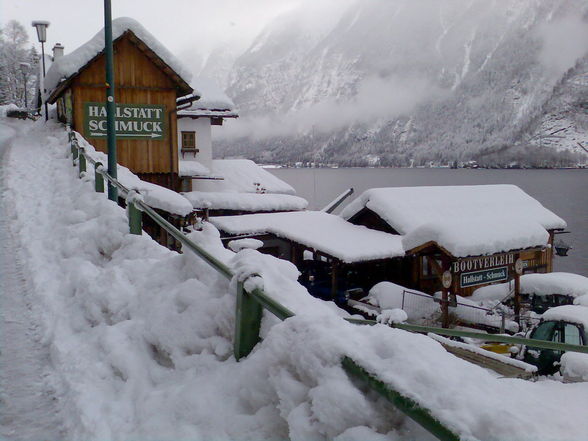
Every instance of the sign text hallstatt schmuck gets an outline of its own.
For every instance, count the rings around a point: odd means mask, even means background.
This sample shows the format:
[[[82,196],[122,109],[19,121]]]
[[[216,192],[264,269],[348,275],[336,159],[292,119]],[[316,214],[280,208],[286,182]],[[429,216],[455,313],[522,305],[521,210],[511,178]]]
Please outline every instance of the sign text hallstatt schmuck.
[[[161,105],[137,104],[116,104],[115,123],[116,137],[120,139],[141,139],[162,140],[165,136],[166,131],[165,118],[165,107]],[[88,102],[84,104],[84,133],[87,138],[105,138],[107,133],[106,108],[105,103]]]

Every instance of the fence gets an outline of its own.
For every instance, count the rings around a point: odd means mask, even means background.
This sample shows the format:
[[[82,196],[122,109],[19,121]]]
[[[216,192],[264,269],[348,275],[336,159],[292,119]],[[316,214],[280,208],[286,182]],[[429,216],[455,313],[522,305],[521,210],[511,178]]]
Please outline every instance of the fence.
[[[492,308],[487,308],[473,304],[457,301],[449,304],[449,313],[454,323],[460,323],[477,326],[479,328],[491,331],[497,330],[501,333],[508,332],[514,333],[521,329],[515,320],[515,315],[513,311],[500,303]],[[403,290],[401,308],[406,311],[411,321],[426,324],[431,324],[439,321],[437,316],[440,312],[439,303],[440,299],[427,294],[408,290]],[[521,315],[521,322],[524,328],[527,329],[538,323],[538,319],[528,314]]]
[[[94,168],[96,192],[104,193],[104,181],[118,189],[121,195],[125,197],[128,209],[129,229],[131,234],[141,234],[142,212],[148,216],[182,244],[184,248],[196,254],[227,279],[231,280],[235,277],[231,269],[188,238],[146,204],[139,197],[135,197],[136,191],[128,189],[107,173],[102,164],[89,156],[79,144],[75,132],[68,132],[74,166],[77,162],[80,177],[87,172],[87,163],[92,164]],[[260,340],[259,334],[263,308],[282,320],[295,316],[293,312],[274,300],[259,288],[249,291],[244,290],[244,280],[236,280],[236,314],[234,344],[234,356],[238,361],[249,354]],[[343,357],[340,364],[349,375],[359,379],[440,440],[445,441],[456,441],[460,438],[444,424],[431,415],[429,410],[421,406],[415,401],[398,392],[362,367],[360,363],[348,357]],[[394,324],[390,326],[413,332],[432,333],[451,336],[473,336],[480,339],[518,344],[524,344],[529,341],[522,338],[499,336],[491,336],[470,332],[403,324]],[[582,352],[588,353],[588,347],[558,343],[533,341],[534,347]],[[376,325],[376,321],[347,318],[348,322],[360,325]]]

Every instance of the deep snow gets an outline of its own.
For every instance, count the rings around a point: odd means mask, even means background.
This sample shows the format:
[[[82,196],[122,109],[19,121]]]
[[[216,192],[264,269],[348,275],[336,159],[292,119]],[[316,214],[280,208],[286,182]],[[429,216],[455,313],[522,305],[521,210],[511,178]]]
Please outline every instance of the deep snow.
[[[550,380],[535,383],[504,378],[450,355],[433,339],[384,326],[360,327],[344,322],[333,305],[312,298],[296,280],[299,272],[290,263],[246,249],[236,254],[221,247],[217,231],[209,224],[191,237],[230,265],[238,275],[260,274],[262,278],[249,279],[246,286],[263,284],[267,293],[298,314],[282,323],[267,314],[262,325],[263,340],[249,357],[237,363],[231,354],[235,304],[231,285],[191,254],[180,255],[162,248],[146,236],[129,236],[124,210],[93,190],[92,175],[80,180],[67,155],[66,134],[59,126],[14,122],[22,131],[2,162],[5,186],[3,202],[14,208],[9,217],[33,303],[37,309],[39,334],[49,351],[49,367],[56,374],[55,391],[62,421],[55,423],[65,439],[96,440],[164,439],[219,440],[428,440],[432,437],[381,399],[352,383],[340,366],[341,356],[349,355],[403,393],[426,406],[465,440],[585,440],[588,436],[588,383],[566,384]],[[16,379],[15,387],[26,384],[26,379]]]

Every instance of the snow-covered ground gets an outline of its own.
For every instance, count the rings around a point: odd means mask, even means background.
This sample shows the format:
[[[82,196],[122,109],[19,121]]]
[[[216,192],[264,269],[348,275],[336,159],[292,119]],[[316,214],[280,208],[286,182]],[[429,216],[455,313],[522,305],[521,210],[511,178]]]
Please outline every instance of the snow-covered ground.
[[[495,374],[450,355],[433,339],[384,326],[362,327],[344,322],[333,305],[313,299],[297,281],[298,272],[292,264],[246,249],[235,254],[223,248],[212,225],[191,236],[242,275],[260,273],[265,291],[298,314],[282,323],[267,315],[262,325],[263,340],[249,357],[237,363],[232,355],[235,302],[231,285],[190,253],[181,255],[160,247],[147,236],[130,236],[124,210],[93,190],[92,175],[80,180],[67,155],[66,133],[54,124],[0,121],[0,138],[11,142],[2,160],[2,216],[11,241],[2,241],[4,260],[13,266],[2,265],[2,302],[13,306],[3,309],[2,335],[15,335],[12,344],[2,340],[0,363],[13,365],[3,374],[0,417],[2,435],[8,439],[36,439],[83,440],[340,440],[428,440],[433,438],[382,399],[354,384],[341,368],[340,359],[347,354],[401,392],[429,408],[431,412],[465,440],[584,440],[588,438],[588,383],[566,384],[546,379],[538,382],[500,378]],[[23,329],[7,323],[18,320],[32,331],[23,336]],[[26,400],[38,402],[41,411],[25,406]],[[23,421],[32,421],[38,432],[31,433]],[[47,418],[36,418],[43,411]]]

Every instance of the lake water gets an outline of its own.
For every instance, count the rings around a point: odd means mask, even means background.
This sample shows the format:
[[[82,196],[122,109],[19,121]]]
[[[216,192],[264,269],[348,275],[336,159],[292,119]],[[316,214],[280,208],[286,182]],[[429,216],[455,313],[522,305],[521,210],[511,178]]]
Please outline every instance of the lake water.
[[[555,257],[554,270],[579,273],[588,276],[588,169],[562,170],[499,170],[477,169],[428,169],[341,168],[337,169],[266,169],[294,187],[299,195],[307,199],[311,209],[320,209],[345,190],[351,187],[356,191],[348,200],[349,201],[368,188],[403,186],[501,184],[513,184],[518,186],[545,206],[567,221],[570,234],[559,235],[562,239],[573,247],[569,252],[567,257]]]

